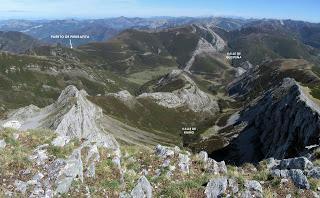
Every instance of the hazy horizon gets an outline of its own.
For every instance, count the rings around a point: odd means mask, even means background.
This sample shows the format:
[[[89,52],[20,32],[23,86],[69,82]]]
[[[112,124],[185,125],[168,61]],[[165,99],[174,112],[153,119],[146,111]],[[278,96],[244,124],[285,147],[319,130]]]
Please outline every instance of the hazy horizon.
[[[79,20],[77,21],[86,20],[94,20],[113,19],[124,17],[129,19],[138,18],[144,19],[165,18],[211,18],[209,17],[216,18],[227,18],[234,19],[253,20],[281,20],[286,21],[284,20],[300,21],[312,23],[320,23],[320,21],[311,21],[299,19],[283,18],[267,18],[249,17],[229,16],[222,16],[224,15],[218,16],[169,16],[151,16],[147,17],[139,16],[122,16],[118,15],[120,16],[106,17],[100,17],[102,18],[94,17],[91,18],[87,17],[76,17],[56,18],[16,18],[0,19],[0,21],[20,20],[23,21],[23,20],[28,21],[42,21],[61,20]]]
[[[281,1],[271,0],[259,0],[255,1],[245,0],[240,1],[232,0],[219,1],[211,0],[198,0],[197,2],[189,0],[162,0],[161,2],[154,0],[93,0],[89,1],[83,0],[71,0],[67,1],[61,0],[1,0],[0,16],[2,20],[15,19],[39,20],[64,19],[90,19],[113,18],[123,16],[130,18],[134,17],[149,18],[161,16],[164,17],[204,17],[212,16],[216,17],[251,18],[260,19],[264,18],[271,19],[288,19],[315,22],[320,22],[320,13],[317,11],[320,6],[320,2],[315,0],[308,0],[301,2],[286,0]]]

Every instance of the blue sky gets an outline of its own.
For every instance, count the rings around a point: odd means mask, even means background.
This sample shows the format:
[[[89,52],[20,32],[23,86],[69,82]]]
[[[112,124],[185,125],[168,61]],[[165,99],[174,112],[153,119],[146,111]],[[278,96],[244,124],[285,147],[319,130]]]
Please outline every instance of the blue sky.
[[[99,18],[123,16],[132,17],[136,16],[140,17],[161,16],[236,16],[250,18],[268,18],[289,19],[305,20],[315,22],[320,22],[320,0],[0,0],[0,15],[1,19],[19,18],[32,19],[69,18]]]

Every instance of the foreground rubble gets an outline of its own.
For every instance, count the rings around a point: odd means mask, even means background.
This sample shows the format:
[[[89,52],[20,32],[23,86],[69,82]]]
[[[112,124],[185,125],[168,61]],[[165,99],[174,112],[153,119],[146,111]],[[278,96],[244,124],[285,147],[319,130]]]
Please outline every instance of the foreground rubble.
[[[0,138],[6,142],[6,146],[1,151],[1,178],[2,182],[0,195],[7,197],[58,197],[62,196],[73,197],[105,197],[138,198],[143,197],[147,198],[154,197],[207,197],[211,198],[222,197],[317,197],[320,185],[319,174],[320,169],[316,161],[312,162],[304,157],[281,160],[270,159],[263,161],[257,165],[247,164],[238,167],[227,165],[223,162],[218,162],[210,158],[206,152],[202,151],[196,155],[177,147],[170,147],[159,145],[151,148],[129,145],[122,145],[121,150],[121,158],[112,150],[96,144],[84,142],[72,139],[63,147],[55,146],[51,142],[57,137],[53,131],[45,130],[34,130],[21,132],[11,129],[3,129],[0,134]],[[15,133],[19,133],[19,138],[13,139]],[[17,157],[11,155],[18,152]]]

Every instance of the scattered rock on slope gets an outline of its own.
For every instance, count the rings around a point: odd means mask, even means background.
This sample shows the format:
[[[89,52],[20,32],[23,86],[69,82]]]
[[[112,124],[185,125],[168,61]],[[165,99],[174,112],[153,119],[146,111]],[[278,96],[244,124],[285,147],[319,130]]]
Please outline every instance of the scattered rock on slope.
[[[308,182],[307,176],[311,178],[318,178],[320,167],[316,166],[315,167],[311,161],[310,161],[305,157],[298,157],[294,158],[290,158],[281,160],[276,160],[273,158],[269,158],[267,161],[267,166],[273,176],[285,178],[290,178],[297,187],[303,189],[309,189],[310,187],[309,180]]]
[[[237,179],[230,177],[231,178],[225,177],[219,177],[210,180],[205,189],[205,194],[207,198],[211,198],[224,197],[224,196],[229,197],[233,196],[238,197],[262,197],[262,194],[263,190],[261,185],[258,181],[252,180],[246,180],[244,184],[244,189],[241,191],[239,191]]]

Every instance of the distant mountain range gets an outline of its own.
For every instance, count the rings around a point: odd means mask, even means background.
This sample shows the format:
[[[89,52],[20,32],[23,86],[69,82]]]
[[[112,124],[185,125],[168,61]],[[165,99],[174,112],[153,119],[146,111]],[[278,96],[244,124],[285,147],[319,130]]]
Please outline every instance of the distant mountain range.
[[[104,41],[114,36],[125,29],[162,29],[196,23],[210,23],[227,30],[233,30],[238,28],[249,21],[248,20],[240,19],[218,18],[209,17],[205,18],[179,17],[180,18],[168,17],[144,18],[136,18],[118,17],[118,18],[78,20],[73,19],[65,20],[8,20],[0,21],[0,30],[5,31],[18,31],[29,35],[41,41],[49,43],[57,43],[59,42],[66,45],[69,45],[69,39],[56,40],[49,37],[52,35],[68,34],[73,35],[89,35],[91,39],[81,40],[74,39],[73,42],[74,46],[93,41]]]

